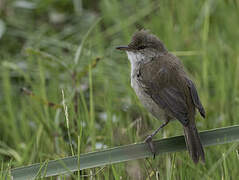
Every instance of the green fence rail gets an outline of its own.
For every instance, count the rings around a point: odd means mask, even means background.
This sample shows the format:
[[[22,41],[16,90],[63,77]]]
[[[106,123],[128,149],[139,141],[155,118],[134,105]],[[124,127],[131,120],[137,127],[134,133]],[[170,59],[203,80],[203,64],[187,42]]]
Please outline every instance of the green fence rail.
[[[89,168],[99,167],[102,166],[127,161],[144,158],[152,156],[152,155],[146,143],[137,143],[108,149],[96,152],[81,154],[80,157],[74,156],[64,158],[56,160],[47,161],[45,162],[17,168],[11,170],[11,175],[13,178],[15,180],[35,179],[37,177],[48,177],[68,173]],[[237,126],[233,126],[222,128],[209,130],[200,132],[200,136],[202,141],[203,146],[209,146],[239,141],[239,125],[235,125]],[[186,150],[186,144],[185,146],[184,136],[177,136],[175,137],[167,138],[154,141],[157,150],[156,154],[166,153],[179,151]]]

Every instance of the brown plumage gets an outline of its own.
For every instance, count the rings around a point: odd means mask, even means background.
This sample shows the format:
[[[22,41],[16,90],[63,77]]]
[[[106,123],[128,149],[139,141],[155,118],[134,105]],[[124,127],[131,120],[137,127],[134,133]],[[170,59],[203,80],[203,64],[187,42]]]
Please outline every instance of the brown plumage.
[[[165,120],[164,124],[146,139],[152,152],[155,153],[154,147],[151,141],[153,136],[172,119],[177,119],[183,126],[187,148],[192,159],[196,163],[201,159],[204,163],[205,159],[204,152],[197,130],[195,122],[195,109],[198,109],[202,117],[205,117],[205,112],[199,98],[194,83],[189,78],[185,72],[182,64],[178,58],[169,52],[163,44],[158,38],[147,31],[142,30],[135,33],[130,44],[127,46],[121,46],[116,49],[125,50],[131,63],[131,84],[142,103],[156,118]]]

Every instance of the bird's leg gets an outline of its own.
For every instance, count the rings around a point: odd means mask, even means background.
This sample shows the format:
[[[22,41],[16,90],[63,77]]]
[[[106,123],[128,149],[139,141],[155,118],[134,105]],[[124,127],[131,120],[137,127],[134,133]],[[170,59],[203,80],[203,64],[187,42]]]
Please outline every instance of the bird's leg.
[[[153,155],[153,156],[155,160],[155,155],[156,151],[154,145],[152,141],[152,139],[159,131],[161,129],[168,124],[169,120],[166,120],[163,124],[150,135],[146,138],[144,142],[146,142],[148,144],[149,148]]]

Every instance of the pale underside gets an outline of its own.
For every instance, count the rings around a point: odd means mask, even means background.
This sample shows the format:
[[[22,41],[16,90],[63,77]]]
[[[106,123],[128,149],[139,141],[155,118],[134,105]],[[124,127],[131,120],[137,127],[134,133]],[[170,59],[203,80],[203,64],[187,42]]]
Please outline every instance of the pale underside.
[[[131,85],[139,99],[143,105],[152,115],[158,119],[165,121],[166,120],[165,113],[164,109],[154,101],[143,89],[142,84],[140,84],[137,78],[137,74],[140,66],[140,63],[144,62],[145,63],[147,62],[145,59],[145,55],[144,57],[141,53],[137,53],[129,52],[127,50],[128,59],[130,60],[131,66]],[[149,59],[148,61],[151,59],[149,57]]]

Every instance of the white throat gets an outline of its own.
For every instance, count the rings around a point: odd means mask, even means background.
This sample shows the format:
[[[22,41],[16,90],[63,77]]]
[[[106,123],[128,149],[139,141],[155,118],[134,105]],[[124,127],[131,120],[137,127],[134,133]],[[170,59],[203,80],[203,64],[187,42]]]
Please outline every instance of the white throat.
[[[128,56],[129,61],[130,59],[131,64],[135,63],[135,62],[139,63],[139,62],[144,60],[145,57],[142,53],[138,52],[126,51]]]
[[[135,71],[137,71],[141,63],[142,64],[147,63],[152,60],[152,59],[158,55],[160,55],[156,53],[158,52],[153,51],[149,51],[139,52],[141,51],[136,52],[130,51],[126,51],[126,52],[128,56],[128,58],[131,64],[131,76],[133,75]],[[147,55],[147,56],[145,55],[146,53]]]
[[[147,57],[143,56],[145,55],[139,52],[135,52],[127,51],[126,52],[128,56],[128,58],[131,64],[131,76],[132,76],[134,71],[138,69],[140,64],[144,62],[145,62],[145,58]]]

